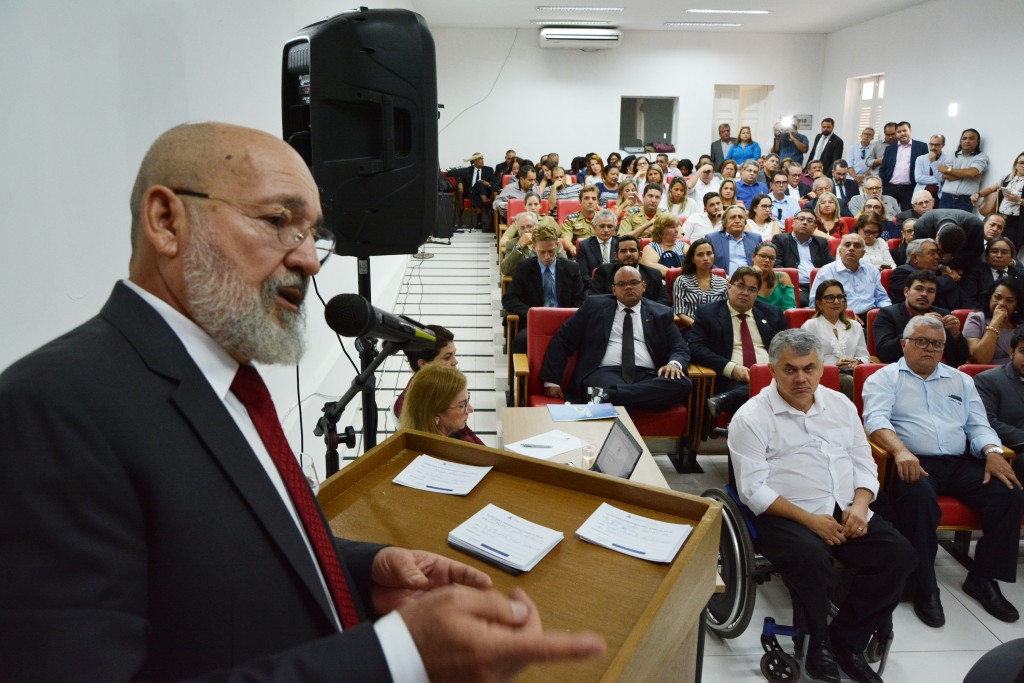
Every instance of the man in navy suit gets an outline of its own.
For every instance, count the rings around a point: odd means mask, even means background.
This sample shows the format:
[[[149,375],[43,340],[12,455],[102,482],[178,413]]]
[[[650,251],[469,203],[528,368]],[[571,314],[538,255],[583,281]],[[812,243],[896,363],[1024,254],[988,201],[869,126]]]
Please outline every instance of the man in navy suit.
[[[600,265],[594,272],[590,290],[590,294],[608,294],[613,293],[614,276],[618,269],[624,266],[636,267],[645,283],[643,297],[670,307],[670,299],[661,272],[654,268],[640,263],[639,239],[631,235],[623,235],[617,238],[616,251],[616,258],[613,263]]]
[[[716,371],[715,395],[707,400],[708,419],[703,430],[707,433],[714,419],[724,412],[734,413],[749,397],[749,367],[756,363],[768,364],[768,348],[774,335],[788,327],[782,312],[778,307],[756,300],[762,279],[759,271],[751,267],[742,267],[735,271],[729,281],[727,299],[708,303],[698,308],[690,335],[690,345],[693,362]]]
[[[760,235],[746,231],[747,215],[745,210],[741,207],[730,207],[723,216],[723,230],[708,234],[707,239],[711,244],[715,254],[714,267],[724,269],[730,276],[738,267],[751,265],[754,250],[762,240]]]
[[[884,153],[879,175],[883,183],[883,193],[896,199],[902,211],[910,208],[913,191],[916,185],[915,164],[919,156],[928,154],[928,147],[925,142],[911,139],[912,131],[909,122],[903,121],[897,124],[896,133],[896,143],[888,146]]]
[[[839,159],[834,162],[831,172],[833,191],[843,206],[847,205],[851,197],[859,194],[859,187],[856,181],[848,176],[850,169],[848,164],[844,159]]]
[[[132,194],[130,279],[119,282],[98,316],[12,365],[0,377],[0,537],[3,577],[0,587],[0,660],[5,681],[245,680],[250,681],[389,681],[401,674],[436,680],[487,680],[509,675],[531,661],[584,655],[589,645],[563,633],[543,634],[535,607],[518,591],[510,601],[492,590],[486,574],[435,554],[334,539],[279,428],[271,399],[251,362],[295,365],[303,351],[303,299],[313,275],[334,241],[323,229],[317,186],[302,158],[278,136],[210,122],[176,127],[158,138],[143,160]],[[590,655],[604,650],[592,640]]]
[[[1002,444],[1020,454],[1024,448],[1024,324],[1015,329],[1011,338],[1011,346],[1012,352],[1010,362],[998,367],[982,372],[975,377],[975,384],[984,404],[990,425],[996,430]],[[1019,480],[1024,476],[1024,459],[1014,459],[1014,470]]]
[[[576,259],[584,285],[585,292],[589,295],[594,271],[602,265],[615,262],[618,239],[615,234],[617,227],[617,220],[614,212],[608,209],[600,209],[594,217],[595,225],[595,235],[578,241]]]
[[[646,285],[638,270],[631,266],[623,266],[615,272],[612,295],[591,295],[575,314],[565,322],[549,344],[542,369],[545,395],[560,398],[566,396],[575,403],[587,401],[590,386],[604,389],[602,401],[645,410],[663,410],[685,401],[692,387],[685,373],[690,361],[690,353],[675,324],[672,309],[642,297]],[[560,386],[566,364],[573,353],[579,353],[570,386],[564,392]]]
[[[773,236],[772,240],[778,248],[776,267],[797,268],[799,273],[800,305],[806,307],[809,299],[809,284],[811,271],[835,260],[829,249],[828,241],[824,238],[813,234],[817,226],[817,219],[813,213],[805,208],[796,214],[793,221],[793,230],[791,234],[783,233]]]
[[[511,346],[511,353],[526,353],[528,310],[532,307],[576,308],[584,301],[585,295],[578,265],[574,262],[557,256],[559,237],[554,227],[540,226],[534,232],[534,256],[519,263],[516,268],[502,301],[505,312],[519,316],[519,331]]]

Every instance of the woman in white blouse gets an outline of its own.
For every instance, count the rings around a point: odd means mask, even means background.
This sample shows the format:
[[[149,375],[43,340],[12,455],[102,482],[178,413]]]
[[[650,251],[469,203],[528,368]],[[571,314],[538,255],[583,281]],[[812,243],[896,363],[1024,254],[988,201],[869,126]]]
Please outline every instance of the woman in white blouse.
[[[865,212],[858,216],[853,227],[853,232],[861,235],[865,243],[865,253],[862,261],[872,264],[880,270],[897,267],[889,250],[887,241],[880,239],[885,230],[885,224],[881,216],[872,212]]]
[[[840,369],[840,390],[853,401],[853,370],[856,365],[869,362],[870,358],[867,350],[863,328],[857,320],[848,318],[845,291],[842,284],[837,280],[826,280],[817,285],[815,296],[815,315],[801,327],[817,335],[823,342],[824,350],[823,364],[835,364]]]

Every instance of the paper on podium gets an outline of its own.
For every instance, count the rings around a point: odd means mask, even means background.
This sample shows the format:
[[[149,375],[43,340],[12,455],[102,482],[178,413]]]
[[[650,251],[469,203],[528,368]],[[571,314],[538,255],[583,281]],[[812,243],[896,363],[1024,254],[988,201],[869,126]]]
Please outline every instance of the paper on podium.
[[[553,422],[578,421],[604,419],[612,419],[618,417],[618,412],[614,405],[610,404],[549,404],[547,408]]]
[[[547,432],[505,445],[506,449],[522,455],[543,459],[548,459],[566,452],[582,448],[584,442],[578,438],[560,430],[552,430]]]
[[[565,537],[563,533],[534,523],[508,512],[492,504],[489,504],[449,533],[448,541],[454,547],[513,574],[531,570],[556,545]]]
[[[467,495],[492,468],[467,465],[438,459],[424,454],[419,456],[396,476],[393,481],[398,484],[413,488],[452,495]]]
[[[577,536],[584,540],[624,554],[655,562],[667,563],[672,561],[693,529],[692,525],[668,523],[632,514],[603,502],[598,509],[592,514],[576,532]]]

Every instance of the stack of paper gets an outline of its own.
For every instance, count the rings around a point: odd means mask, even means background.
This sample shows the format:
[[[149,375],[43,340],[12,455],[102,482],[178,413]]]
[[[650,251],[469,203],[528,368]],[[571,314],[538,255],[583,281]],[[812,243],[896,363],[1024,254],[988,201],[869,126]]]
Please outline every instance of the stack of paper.
[[[600,507],[592,514],[576,532],[577,536],[586,541],[629,555],[650,561],[667,563],[672,561],[693,529],[691,525],[667,523],[626,512],[603,502]]]
[[[438,459],[424,454],[419,456],[397,475],[393,481],[398,484],[413,488],[452,495],[467,495],[482,479],[490,471],[491,467],[472,466]]]
[[[454,547],[513,574],[529,571],[556,545],[564,538],[564,533],[538,525],[508,512],[492,504],[488,505],[449,533],[448,542]]]
[[[567,452],[581,448],[585,444],[582,440],[561,430],[553,430],[516,442],[507,444],[505,448],[516,453],[542,459],[548,459]]]

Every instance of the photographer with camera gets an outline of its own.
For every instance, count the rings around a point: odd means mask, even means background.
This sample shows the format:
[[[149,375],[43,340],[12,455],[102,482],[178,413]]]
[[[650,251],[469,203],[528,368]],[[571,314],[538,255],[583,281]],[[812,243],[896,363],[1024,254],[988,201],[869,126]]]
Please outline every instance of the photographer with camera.
[[[804,155],[808,150],[808,138],[798,132],[799,128],[799,121],[794,117],[784,117],[773,126],[774,138],[771,152],[776,153],[782,158],[789,158],[796,163],[803,164]]]

